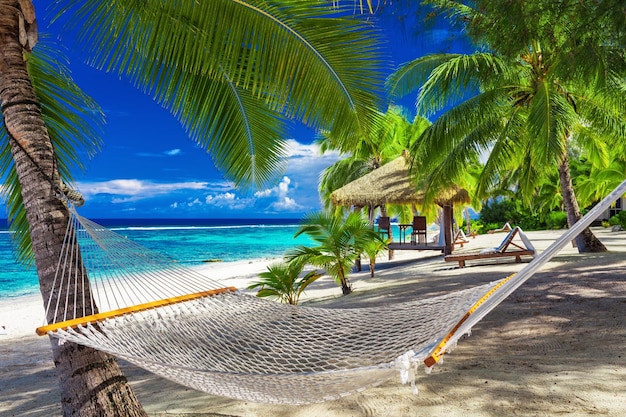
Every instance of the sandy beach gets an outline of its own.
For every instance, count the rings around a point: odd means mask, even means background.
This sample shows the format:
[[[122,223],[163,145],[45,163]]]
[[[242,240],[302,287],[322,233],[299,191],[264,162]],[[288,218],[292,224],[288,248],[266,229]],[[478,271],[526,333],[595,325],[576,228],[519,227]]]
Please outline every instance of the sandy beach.
[[[150,416],[239,416],[276,417],[444,416],[448,417],[588,415],[626,416],[626,233],[595,227],[594,232],[610,250],[606,254],[579,254],[570,244],[532,278],[474,327],[471,337],[462,339],[454,352],[445,356],[444,363],[436,365],[430,375],[420,374],[418,381],[419,395],[414,395],[409,387],[392,379],[379,387],[335,401],[303,406],[281,406],[253,403],[211,396],[169,382],[122,361],[125,373]],[[306,293],[304,304],[360,306],[399,302],[468,287],[499,279],[519,270],[525,265],[512,262],[512,258],[469,262],[466,268],[458,268],[456,263],[444,262],[440,252],[396,251],[396,260],[378,259],[376,277],[370,279],[368,265],[351,276],[354,293],[342,298],[340,288],[326,277],[313,284]],[[43,308],[40,296],[0,300],[0,326],[6,326],[6,333],[0,335],[0,416],[60,416],[59,396],[48,338],[35,336],[34,330],[43,321]],[[222,280],[224,284],[244,288],[272,260],[256,260],[205,266],[211,277]],[[455,252],[473,252],[498,245],[505,234],[480,235]],[[558,231],[526,232],[539,253],[563,233]]]

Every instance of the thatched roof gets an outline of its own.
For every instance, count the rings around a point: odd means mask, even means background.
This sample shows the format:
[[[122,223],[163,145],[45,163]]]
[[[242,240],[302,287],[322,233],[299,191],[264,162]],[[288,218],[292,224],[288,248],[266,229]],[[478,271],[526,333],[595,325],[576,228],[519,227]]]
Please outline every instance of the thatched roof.
[[[424,193],[416,189],[416,185],[410,180],[409,171],[409,163],[403,155],[394,160],[334,191],[330,197],[333,204],[344,206],[359,206],[391,204],[414,204],[418,205],[423,203]],[[464,203],[471,201],[466,190],[456,187],[443,191],[436,200],[439,205],[445,202]]]
[[[401,156],[386,164],[336,190],[331,195],[331,200],[334,205],[351,206],[381,205],[384,204],[418,204],[422,202],[423,198],[423,193],[418,193],[414,185],[410,182],[408,170],[409,166],[405,157]]]

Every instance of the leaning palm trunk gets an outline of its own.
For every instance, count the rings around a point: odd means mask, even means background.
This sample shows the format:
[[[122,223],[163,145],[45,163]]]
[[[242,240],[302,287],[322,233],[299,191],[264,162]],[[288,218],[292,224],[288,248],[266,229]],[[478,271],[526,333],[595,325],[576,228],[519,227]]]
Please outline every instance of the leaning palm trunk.
[[[575,194],[571,177],[569,163],[569,158],[566,151],[563,159],[559,167],[559,174],[561,187],[561,191],[565,208],[567,215],[568,225],[570,228],[582,217]],[[589,228],[585,228],[583,232],[575,239],[579,253],[592,252],[604,252],[608,250],[602,243],[592,232]]]
[[[21,5],[32,9],[32,5],[24,0],[0,0],[0,101],[7,131],[27,217],[42,297],[47,300],[53,291],[52,284],[69,216],[66,208],[56,195],[56,186],[60,181],[53,147],[42,118],[38,103],[27,72],[23,56],[24,36],[20,42],[20,29],[24,27]],[[114,358],[101,352],[71,343],[59,345],[56,339],[51,339],[54,360],[61,393],[62,410],[65,416],[147,416],[133,393]],[[89,315],[93,312],[78,299],[76,307]],[[55,317],[46,317],[51,322],[55,321]]]

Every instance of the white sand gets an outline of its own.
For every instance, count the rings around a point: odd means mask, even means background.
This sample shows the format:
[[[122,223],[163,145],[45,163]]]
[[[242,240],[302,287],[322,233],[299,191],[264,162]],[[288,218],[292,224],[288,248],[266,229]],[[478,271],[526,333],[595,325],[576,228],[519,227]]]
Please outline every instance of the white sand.
[[[197,392],[161,379],[129,364],[123,363],[125,372],[150,416],[302,416],[306,417],[363,416],[540,416],[555,415],[584,416],[593,415],[626,416],[626,233],[595,229],[597,234],[609,248],[610,253],[581,255],[568,246],[541,271],[475,327],[471,338],[461,341],[457,350],[445,357],[445,364],[436,366],[432,374],[419,379],[420,395],[412,395],[410,388],[392,380],[380,387],[336,401],[307,406],[274,406],[220,398]],[[459,269],[436,253],[397,252],[395,261],[378,260],[376,278],[370,278],[365,264],[363,271],[352,276],[354,293],[344,298],[336,284],[326,277],[313,284],[306,294],[306,303],[354,306],[398,301],[452,290],[500,278],[523,267],[512,260],[469,262],[467,268]],[[43,322],[43,310],[40,296],[0,300],[0,326],[5,325],[8,335],[0,335],[0,416],[60,416],[59,398],[48,339],[35,336],[33,330]],[[243,288],[274,259],[205,265],[212,278],[219,277],[224,284]],[[483,248],[497,246],[505,234],[495,234],[473,238],[460,251],[473,252]],[[560,232],[529,232],[528,236],[539,252],[559,236]]]

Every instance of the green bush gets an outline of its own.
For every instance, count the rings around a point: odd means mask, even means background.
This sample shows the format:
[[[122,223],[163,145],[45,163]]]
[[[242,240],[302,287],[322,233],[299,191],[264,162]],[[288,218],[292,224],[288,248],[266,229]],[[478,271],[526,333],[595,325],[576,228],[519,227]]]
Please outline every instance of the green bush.
[[[626,229],[626,211],[621,211],[616,215],[614,216],[609,219],[609,224],[613,226],[616,225],[620,225],[622,229]]]
[[[560,211],[554,211],[549,213],[545,220],[547,228],[553,230],[559,229],[563,229],[567,227],[567,213]]]
[[[503,223],[485,223],[482,229],[485,232],[492,230],[500,229],[503,225]]]
[[[610,226],[613,226],[620,225],[620,221],[617,215],[615,215],[611,217],[608,222]]]

